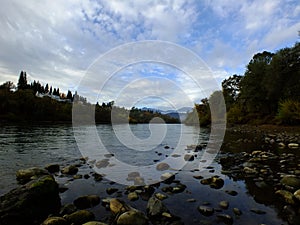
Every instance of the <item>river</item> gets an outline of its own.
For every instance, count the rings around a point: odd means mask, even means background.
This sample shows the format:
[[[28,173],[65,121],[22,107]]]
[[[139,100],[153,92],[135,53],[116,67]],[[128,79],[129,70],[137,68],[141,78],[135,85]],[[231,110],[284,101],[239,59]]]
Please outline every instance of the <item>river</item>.
[[[5,125],[0,128],[0,196],[18,185],[15,179],[16,170],[35,166],[42,167],[50,163],[67,164],[84,156],[88,155],[84,146],[92,146],[99,142],[103,148],[124,164],[137,167],[146,167],[163,161],[167,158],[171,159],[190,151],[186,149],[188,145],[200,144],[205,146],[209,139],[209,129],[198,129],[194,127],[177,124],[164,125],[156,124],[151,127],[147,124],[130,125],[129,129],[138,139],[123,133],[128,128],[123,125],[98,125],[92,128],[83,126],[74,130],[71,124],[49,125]],[[208,218],[203,216],[198,212],[197,207],[202,204],[208,204],[218,209],[218,202],[225,200],[230,203],[230,208],[225,212],[235,217],[234,224],[288,224],[277,216],[278,212],[274,206],[256,202],[254,197],[250,194],[244,181],[235,181],[221,173],[221,167],[215,160],[211,163],[210,167],[201,171],[197,171],[199,163],[203,159],[201,150],[193,162],[189,162],[178,169],[176,179],[187,186],[186,191],[170,197],[164,201],[172,213],[181,217],[185,224],[204,224],[209,221],[213,224],[220,222],[214,217]],[[82,179],[67,183],[69,190],[61,194],[62,203],[72,202],[75,197],[86,194],[97,194],[101,197],[107,197],[106,189],[110,184],[121,190],[124,186],[115,182],[105,182],[100,184],[91,179]],[[200,184],[199,180],[193,178],[196,174],[204,177],[219,176],[225,181],[223,188],[217,190]],[[97,218],[102,220],[108,217],[108,212],[100,205],[91,210],[98,214]],[[99,140],[91,139],[86,135],[89,129],[96,129]],[[134,207],[144,209],[147,203],[141,200],[130,204]],[[244,214],[236,218],[232,212],[233,207],[239,208]],[[265,215],[258,215],[250,211],[253,207],[265,212]],[[229,190],[238,192],[238,196],[230,196],[225,192]],[[159,135],[150,140],[154,131],[159,131]],[[86,166],[81,169],[83,174],[91,169]],[[117,178],[123,178],[124,174],[120,171]],[[120,134],[126,140],[121,141]],[[111,180],[116,181],[116,176]],[[191,198],[194,201],[186,201]],[[143,145],[144,141],[148,146]]]

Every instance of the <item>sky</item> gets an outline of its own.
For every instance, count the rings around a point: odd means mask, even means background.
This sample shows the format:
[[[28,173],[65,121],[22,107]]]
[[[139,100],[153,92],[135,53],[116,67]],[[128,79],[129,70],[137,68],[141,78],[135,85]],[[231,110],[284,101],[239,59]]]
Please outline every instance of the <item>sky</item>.
[[[135,106],[159,107],[164,109],[191,106],[210,93],[203,91],[207,86],[219,88],[222,80],[234,74],[243,74],[248,63],[254,54],[265,50],[273,52],[285,47],[291,47],[299,40],[298,31],[300,31],[300,4],[298,0],[245,0],[241,1],[231,0],[128,0],[124,1],[118,0],[97,1],[93,0],[45,0],[41,1],[29,0],[2,0],[0,11],[0,83],[11,80],[16,84],[21,70],[27,71],[28,81],[38,80],[44,85],[48,83],[64,92],[77,90],[81,94],[86,96],[90,102],[116,101],[119,105],[127,107]],[[153,48],[139,53],[150,60],[117,66],[118,53],[111,59],[118,70],[110,74],[108,79],[104,79],[106,69],[99,67],[111,52],[122,51],[128,43],[143,43],[149,41],[160,41],[166,44],[156,51],[161,54],[160,50],[167,52],[167,48],[173,45],[177,48],[186,49],[199,58],[200,64],[211,72],[211,77],[200,72],[196,75],[187,73],[186,68],[192,65],[186,58],[180,58],[187,66],[181,64],[181,69],[173,64],[153,61]],[[137,53],[133,51],[125,53],[124,58],[134,58]],[[201,84],[195,82],[195,76],[206,77]],[[177,50],[169,57],[177,57]],[[89,84],[84,79],[90,79],[94,81]],[[167,61],[169,56],[164,55]]]

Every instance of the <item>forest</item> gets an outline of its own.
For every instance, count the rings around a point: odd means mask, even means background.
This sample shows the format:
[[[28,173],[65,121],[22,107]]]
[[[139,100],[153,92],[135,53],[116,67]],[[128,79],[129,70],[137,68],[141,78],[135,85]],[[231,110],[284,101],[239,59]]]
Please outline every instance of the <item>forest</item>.
[[[266,51],[255,54],[246,66],[245,74],[241,75],[233,75],[227,78],[222,81],[222,91],[216,91],[208,98],[202,99],[200,103],[196,103],[192,112],[189,113],[185,121],[186,124],[195,124],[199,122],[201,126],[208,126],[211,122],[211,103],[218,100],[218,96],[223,95],[225,100],[227,121],[230,124],[275,124],[300,125],[300,43],[296,42],[294,46],[281,49],[274,53]],[[72,121],[72,102],[78,102],[82,104],[78,107],[89,109],[91,106],[95,112],[95,119],[96,123],[111,123],[111,113],[114,112],[114,118],[118,118],[118,122],[143,123],[147,123],[155,117],[160,117],[167,123],[179,123],[179,120],[163,114],[149,110],[145,110],[134,108],[130,110],[123,108],[114,105],[114,102],[90,104],[85,97],[79,96],[76,91],[73,95],[71,91],[66,94],[60,92],[59,88],[54,88],[48,85],[41,85],[38,80],[28,84],[25,71],[21,71],[17,87],[10,81],[0,84],[0,121]],[[38,92],[40,96],[35,96]]]
[[[178,119],[149,110],[144,110],[133,107],[129,110],[122,107],[115,106],[113,101],[106,103],[98,104],[100,103],[93,104],[89,103],[85,97],[78,95],[76,91],[73,95],[70,89],[67,94],[61,93],[60,92],[59,88],[53,88],[47,84],[42,86],[37,80],[28,85],[26,73],[27,72],[21,71],[17,86],[15,86],[12,82],[8,81],[0,85],[0,121],[7,122],[72,122],[72,112],[73,102],[76,109],[91,110],[95,111],[94,118],[94,122],[99,123],[108,124],[112,122],[111,119],[112,112],[117,120],[113,122],[124,123],[149,123],[154,117],[160,117],[167,123],[179,123]],[[84,115],[80,118],[84,121]]]
[[[298,41],[294,46],[281,49],[274,53],[265,51],[255,54],[246,67],[246,72],[242,75],[233,75],[222,81],[222,91],[216,91],[208,98],[202,99],[201,103],[195,104],[194,110],[188,116],[185,123],[190,124],[196,123],[195,118],[199,119],[200,125],[209,125],[211,122],[211,109],[209,103],[216,100],[218,95],[223,94],[226,106],[227,123],[232,124],[250,124],[254,125],[265,124],[300,125],[300,44]],[[194,117],[197,112],[198,117]]]

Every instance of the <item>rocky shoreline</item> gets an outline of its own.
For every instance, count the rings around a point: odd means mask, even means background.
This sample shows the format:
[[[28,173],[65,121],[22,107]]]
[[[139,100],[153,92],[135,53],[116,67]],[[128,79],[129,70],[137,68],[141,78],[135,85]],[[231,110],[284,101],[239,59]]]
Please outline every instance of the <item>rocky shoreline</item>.
[[[225,193],[230,199],[223,198],[214,203],[199,199],[194,196],[188,185],[184,180],[178,179],[176,175],[169,176],[165,181],[149,186],[115,186],[114,182],[107,181],[104,174],[99,174],[92,170],[93,162],[83,158],[67,164],[51,164],[41,168],[34,167],[17,171],[16,178],[20,185],[6,194],[0,197],[0,224],[7,225],[26,225],[30,224],[55,225],[128,225],[142,224],[167,225],[192,224],[182,219],[170,204],[164,204],[172,198],[173,204],[183,204],[177,200],[183,195],[187,197],[184,204],[191,204],[199,215],[205,219],[198,220],[194,219],[194,224],[240,224],[240,218],[248,214],[263,216],[267,215],[266,211],[251,206],[247,211],[238,207],[231,202],[231,198],[239,198],[239,191],[231,189],[224,189],[226,182],[223,176],[235,181],[243,181],[256,202],[276,207],[279,216],[288,224],[295,225],[300,224],[300,160],[299,153],[300,135],[296,132],[291,132],[268,130],[237,128],[230,128],[230,134],[224,142],[222,150],[216,160],[221,166],[221,175],[216,174],[213,166],[208,167],[205,175],[195,169],[190,171],[193,180],[198,181],[200,185],[213,191]],[[68,192],[70,187],[69,183],[74,184],[78,181],[83,182],[90,179],[104,187],[105,197],[97,194],[88,193],[63,201],[64,194]],[[198,152],[206,149],[201,147],[188,151],[190,161],[196,160]],[[189,214],[192,222],[195,216],[182,205],[183,214]],[[107,215],[99,218],[99,207]],[[132,176],[134,180],[138,176]]]

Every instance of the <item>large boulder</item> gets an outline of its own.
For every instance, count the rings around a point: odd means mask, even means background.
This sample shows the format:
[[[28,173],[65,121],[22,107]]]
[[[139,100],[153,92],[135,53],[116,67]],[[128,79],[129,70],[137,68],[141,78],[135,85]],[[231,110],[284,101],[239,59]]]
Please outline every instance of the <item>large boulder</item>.
[[[39,178],[17,188],[0,197],[0,225],[18,225],[39,224],[50,214],[58,213],[61,205],[59,194],[59,190],[58,185],[52,175],[46,175]]]

